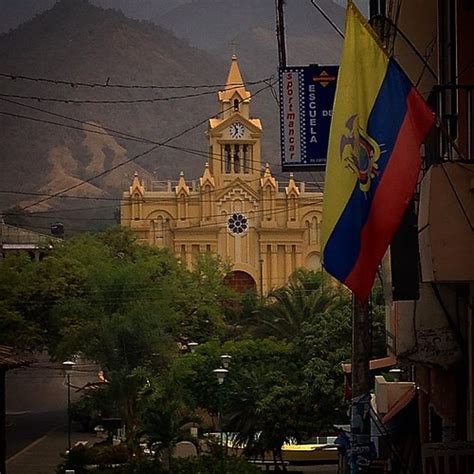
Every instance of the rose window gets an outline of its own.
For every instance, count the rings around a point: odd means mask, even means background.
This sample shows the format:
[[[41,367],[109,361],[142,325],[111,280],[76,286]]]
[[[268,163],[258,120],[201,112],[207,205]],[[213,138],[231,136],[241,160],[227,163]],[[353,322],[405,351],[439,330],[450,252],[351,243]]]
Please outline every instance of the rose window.
[[[239,213],[233,213],[228,219],[228,230],[234,235],[240,235],[244,233],[248,230],[248,219],[243,214]]]

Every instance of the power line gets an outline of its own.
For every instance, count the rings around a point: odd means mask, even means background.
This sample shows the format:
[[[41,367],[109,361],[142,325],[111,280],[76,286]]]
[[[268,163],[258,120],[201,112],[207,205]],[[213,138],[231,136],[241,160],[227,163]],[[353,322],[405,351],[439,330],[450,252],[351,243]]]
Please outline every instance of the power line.
[[[72,117],[47,110],[34,106],[11,100],[4,98],[0,98],[2,101],[18,106],[41,112],[52,116],[68,120],[90,126],[101,130],[105,130],[119,135],[118,138],[134,140],[140,142],[153,144],[153,141],[145,138],[136,136],[131,134],[107,127],[97,125],[93,123],[85,121]],[[56,122],[54,124],[59,126],[64,125]],[[111,135],[109,134],[105,134],[101,131],[100,134],[105,135]],[[83,128],[79,130],[83,130]]]
[[[52,209],[41,211],[31,211],[27,214],[21,214],[22,216],[35,218],[37,214],[46,214],[56,212],[70,212],[90,210],[109,209],[117,209],[117,206],[111,206],[101,206],[61,209]],[[116,202],[122,206],[132,206],[132,202],[119,202],[124,200],[123,197],[117,198],[95,197],[66,196],[59,196],[60,199],[67,198],[74,199],[99,200],[112,201]],[[200,203],[211,203],[215,200],[209,199],[202,199],[202,195],[216,193],[226,188],[225,186],[209,191],[203,191],[200,195],[196,195],[194,201],[199,200]],[[54,196],[53,194],[0,190],[0,194],[28,195],[31,196]],[[176,197],[160,197],[158,202],[171,203],[176,203]],[[144,198],[139,201],[144,204],[151,203],[156,204],[158,201],[157,199],[148,199]],[[261,198],[258,202],[273,202],[273,199]],[[248,183],[261,179],[260,177],[253,180],[245,182]],[[10,212],[9,215],[21,215],[14,212]],[[275,198],[275,201],[277,201],[282,198]],[[128,195],[125,199],[130,199]]]
[[[329,16],[322,8],[321,6],[317,4],[315,0],[310,0],[310,1],[314,8],[318,10],[319,12],[339,35],[343,38],[344,38],[344,34],[341,30]]]
[[[57,197],[61,199],[96,200],[115,201],[119,201],[123,198],[92,197],[90,196],[74,196],[62,195]],[[0,194],[11,194],[15,195],[36,196],[42,196],[53,197],[54,194],[47,193],[27,192],[8,190],[0,190]],[[49,211],[43,211],[46,212],[51,212]]]
[[[22,208],[24,210],[35,206],[48,200],[63,194],[82,185],[92,181],[113,171],[118,168],[150,153],[158,148],[164,146],[171,141],[176,139],[184,135],[190,131],[200,126],[208,121],[210,117],[206,117],[205,119],[165,140],[158,143],[149,149],[134,156],[125,161],[107,169],[98,174],[87,179],[53,195],[37,201]],[[271,86],[267,85],[251,95],[254,96],[265,90]],[[229,107],[230,109],[234,107]]]
[[[39,102],[49,102],[80,105],[85,104],[107,104],[112,105],[135,104],[152,103],[200,97],[206,95],[215,94],[218,90],[213,90],[209,91],[206,91],[182,95],[176,96],[135,99],[64,99],[53,97],[47,97],[27,95],[0,93],[0,97],[14,98],[18,99],[33,100]],[[229,90],[236,89],[241,86],[233,86],[228,88]],[[258,82],[267,82],[271,79],[266,79]]]
[[[64,128],[67,128],[84,132],[84,131],[101,135],[106,136],[110,136],[138,142],[143,143],[149,143],[144,141],[123,136],[117,135],[113,135],[95,130],[86,129],[82,127],[75,126],[38,118],[8,112],[0,111],[1,116],[2,115],[20,119],[23,119],[45,124],[52,125],[60,126]]]
[[[0,78],[12,79],[13,81],[20,80],[69,86],[73,88],[77,87],[100,88],[113,89],[111,88],[129,89],[191,89],[226,87],[226,84],[215,84],[211,85],[207,84],[195,85],[160,85],[152,84],[148,85],[130,84],[118,84],[110,83],[109,78],[103,83],[74,81],[54,79],[42,77],[36,77],[11,73],[0,73]],[[258,81],[250,81],[245,84],[249,85],[257,85],[266,80],[260,80]]]
[[[85,131],[105,136],[111,136],[122,139],[134,141],[142,143],[156,144],[160,143],[153,140],[123,132],[112,128],[96,124],[65,115],[53,112],[34,106],[14,101],[0,97],[0,100],[19,106],[23,107],[61,118],[99,129],[93,130],[73,126],[56,122],[43,120],[43,119],[4,112],[0,112],[0,114],[12,116],[15,118],[20,118],[73,129],[81,131]],[[206,158],[211,157],[216,158],[223,163],[224,160],[220,154],[206,152],[190,148],[180,147],[167,144],[161,146]],[[278,177],[280,176],[286,178],[286,175],[279,173],[273,173],[273,176]],[[250,169],[254,171],[262,171],[259,169],[251,167]],[[274,84],[268,83],[269,87],[272,88]],[[105,130],[112,133],[104,133],[103,130]]]
[[[73,221],[116,221],[116,218],[112,217],[80,217],[76,216],[72,217],[64,217],[64,220]],[[253,210],[254,214],[264,213],[268,213],[272,215],[282,212],[287,212],[287,208],[285,206],[284,208],[272,210],[264,209],[257,209]],[[61,216],[33,215],[28,215],[27,218],[36,219],[52,219],[56,220],[61,219]],[[151,219],[143,218],[129,218],[125,219],[121,218],[121,222],[129,221],[138,222],[142,221],[147,222]],[[320,203],[322,201],[319,200],[299,206],[299,209]],[[196,225],[195,227],[198,228],[202,227],[208,224],[211,225],[218,225],[222,223],[216,222],[211,222],[209,223]],[[222,214],[212,214],[204,217],[208,218],[215,218],[224,217]],[[181,219],[172,217],[168,219],[177,222]],[[130,202],[131,203],[124,203],[125,205],[130,206],[134,204]],[[117,209],[117,207],[110,207],[110,209]],[[270,202],[270,200],[266,200],[262,202]],[[189,226],[188,228],[192,228],[195,226]],[[90,210],[96,209],[95,207]],[[212,202],[211,200],[206,202]],[[227,220],[227,215],[225,217]]]
[[[92,177],[82,181],[63,190],[53,194],[52,195],[39,200],[22,208],[23,211],[30,208],[54,198],[64,194],[83,185],[107,174],[113,171],[126,164],[136,160],[152,152],[157,149],[161,145],[156,145],[142,152],[137,154],[121,163],[118,164],[99,173]],[[171,140],[175,137],[172,137],[168,140]]]
[[[202,229],[208,227],[219,227],[226,223],[227,215],[217,214],[208,216],[206,216],[212,219],[217,218],[222,218],[222,221],[215,221],[203,223],[200,222],[196,224],[190,225],[183,229],[189,230],[196,229]],[[257,209],[253,211],[255,215],[262,213],[269,213],[273,218],[278,214],[289,212],[287,208],[283,207],[284,208],[270,210],[266,209]],[[299,209],[304,209],[321,203],[321,200],[316,200],[299,206]],[[45,229],[50,230],[48,227],[35,225],[31,225],[28,227],[36,229]],[[140,219],[126,219],[129,221],[134,222],[138,222],[142,221],[147,222],[151,220],[142,218]],[[69,220],[96,220],[93,218],[65,218]],[[97,221],[112,221],[116,220],[111,218],[109,219],[97,219]],[[177,217],[169,219],[175,222],[180,221]],[[174,229],[168,228],[163,231],[171,231]],[[73,231],[74,227],[72,227]]]
[[[155,143],[157,146],[140,154],[133,157],[125,162],[119,164],[82,183],[80,183],[66,190],[56,193],[47,195],[46,193],[39,194],[46,197],[38,201],[23,208],[24,210],[54,197],[65,198],[90,199],[97,200],[107,200],[118,201],[122,198],[98,198],[80,196],[76,197],[64,195],[64,193],[81,185],[113,170],[148,153],[152,151],[158,146],[167,146],[171,148],[176,149],[190,153],[197,154],[200,156],[209,157],[207,153],[181,147],[175,147],[170,145],[166,145],[166,143],[153,142],[150,140],[137,137],[116,130],[108,129],[119,134],[118,138],[127,138],[139,141]],[[100,127],[90,123],[81,121],[77,119],[47,111],[46,110],[31,106],[6,99],[1,99],[15,105],[27,107],[41,112],[59,116],[68,120],[72,120],[84,124],[93,126],[105,130],[107,127]],[[30,216],[28,217],[55,218],[59,218],[56,216]],[[68,127],[73,127],[68,125],[55,122],[52,122],[56,125]],[[110,136],[109,134],[104,134],[103,132],[99,132],[95,130],[86,130],[94,133],[98,133]],[[30,193],[12,192],[10,193],[34,195],[36,193]],[[108,219],[92,218],[88,220],[96,220],[103,221]],[[255,95],[265,89],[264,87],[253,95]],[[219,160],[223,162],[223,158],[219,155],[214,155],[219,156]],[[84,131],[84,129],[77,127],[73,128]],[[273,87],[271,83],[265,87]],[[185,129],[180,135],[186,133]],[[113,217],[107,220],[115,220]],[[177,137],[172,137],[168,141],[173,139]],[[219,191],[217,190],[211,190],[211,192]],[[33,119],[32,117],[27,117],[25,118]],[[201,125],[204,121],[197,124]],[[34,119],[37,120],[41,121],[41,119]],[[260,175],[257,179],[256,180],[260,179]],[[1,192],[5,193],[5,191],[0,191]],[[129,206],[129,203],[125,204]]]

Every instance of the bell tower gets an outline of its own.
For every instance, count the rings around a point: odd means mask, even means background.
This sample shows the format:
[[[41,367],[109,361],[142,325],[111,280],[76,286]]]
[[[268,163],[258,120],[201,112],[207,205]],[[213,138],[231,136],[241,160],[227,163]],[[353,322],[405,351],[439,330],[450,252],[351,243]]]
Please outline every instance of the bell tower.
[[[261,149],[260,145],[262,133],[261,121],[250,117],[250,106],[251,94],[246,88],[238,64],[236,55],[233,55],[227,79],[224,90],[218,92],[218,99],[220,107],[220,113],[214,118],[209,120],[208,129],[210,173],[215,177],[217,188],[227,184],[238,178],[246,182],[256,189],[261,167]]]

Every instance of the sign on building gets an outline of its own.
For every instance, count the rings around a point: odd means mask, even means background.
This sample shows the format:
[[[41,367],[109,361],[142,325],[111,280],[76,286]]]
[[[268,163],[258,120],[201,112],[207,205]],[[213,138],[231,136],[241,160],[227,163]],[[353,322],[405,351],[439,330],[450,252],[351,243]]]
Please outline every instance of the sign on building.
[[[324,170],[326,162],[330,126],[337,79],[338,66],[327,66],[311,65],[303,67],[286,67],[280,68],[280,119],[282,166],[283,171],[319,171]]]

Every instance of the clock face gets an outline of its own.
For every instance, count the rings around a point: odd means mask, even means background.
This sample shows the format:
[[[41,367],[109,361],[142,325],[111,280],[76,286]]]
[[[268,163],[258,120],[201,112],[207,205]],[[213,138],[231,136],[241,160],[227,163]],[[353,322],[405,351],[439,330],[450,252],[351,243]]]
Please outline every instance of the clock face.
[[[244,135],[245,128],[242,124],[238,122],[234,122],[230,127],[229,130],[230,136],[233,138],[242,138]]]

